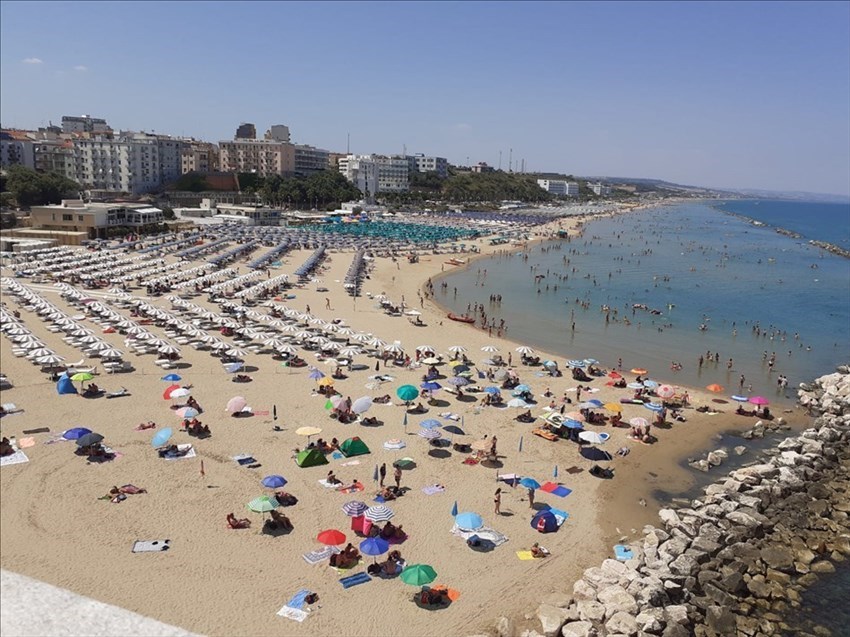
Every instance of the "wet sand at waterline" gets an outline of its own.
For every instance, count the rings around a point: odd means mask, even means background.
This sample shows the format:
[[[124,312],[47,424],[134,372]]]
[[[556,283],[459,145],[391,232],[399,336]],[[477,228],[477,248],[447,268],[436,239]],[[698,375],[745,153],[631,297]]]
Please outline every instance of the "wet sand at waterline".
[[[177,370],[205,411],[199,418],[212,429],[212,438],[198,441],[177,430],[179,421],[161,395],[167,385],[152,356],[127,355],[137,372],[98,376],[96,382],[109,391],[125,386],[133,395],[110,400],[57,395],[54,385],[28,361],[13,357],[2,339],[2,370],[15,385],[0,397],[25,410],[0,421],[3,435],[23,438],[22,430],[48,426],[52,433],[35,435],[36,445],[25,449],[30,463],[3,467],[1,476],[0,563],[3,567],[199,633],[211,635],[466,635],[486,629],[501,614],[521,619],[548,592],[567,591],[583,570],[613,555],[612,544],[655,519],[653,483],[686,488],[690,477],[677,460],[707,446],[716,432],[751,426],[755,419],[734,416],[734,404],[716,405],[727,413],[710,416],[686,409],[687,421],[654,432],[659,440],[651,447],[628,439],[628,429],[594,428],[611,434],[606,450],[630,447],[630,454],[607,464],[616,470],[613,481],[594,478],[575,444],[563,440],[553,443],[530,434],[533,426],[516,422],[517,409],[482,408],[436,392],[445,405],[407,416],[394,391],[402,384],[419,385],[424,371],[380,366],[396,380],[368,390],[376,359],[360,355],[354,360],[369,366],[334,384],[344,397],[392,395],[394,406],[376,404],[367,412],[384,423],[379,427],[331,421],[308,368],[286,369],[268,355],[247,355],[251,384],[235,384],[211,354],[183,347],[185,368]],[[417,345],[429,344],[445,356],[450,345],[463,345],[480,370],[484,345],[496,345],[505,358],[519,345],[445,318],[444,311],[416,296],[424,282],[441,274],[447,255],[430,255],[413,264],[381,258],[362,290],[416,307],[426,327],[415,327],[405,318],[387,316],[369,297],[350,298],[341,286],[352,255],[335,253],[320,277],[330,292],[318,292],[316,283],[292,291],[297,297],[284,304],[328,320],[339,317],[355,330],[369,332],[388,342],[398,340],[411,355]],[[414,458],[417,467],[404,471],[401,485],[411,490],[389,504],[409,538],[397,547],[408,564],[429,564],[438,572],[437,581],[461,592],[461,597],[446,609],[427,612],[410,601],[417,588],[399,581],[378,579],[344,590],[338,578],[362,570],[371,560],[342,575],[326,564],[310,565],[300,556],[320,547],[315,535],[334,527],[359,544],[340,506],[353,498],[375,504],[374,467],[404,457]],[[420,421],[448,411],[462,415],[466,442],[497,435],[501,467],[462,464],[463,454],[433,457],[428,441],[416,435]],[[523,489],[496,482],[497,471],[564,483],[573,493],[562,499],[539,491],[535,500],[569,512],[569,518],[556,533],[541,535],[530,527],[531,512]],[[293,432],[304,425],[321,427],[324,439],[360,436],[372,453],[314,468],[298,468],[291,456],[306,440]],[[246,502],[266,492],[259,480],[270,473],[284,475],[299,504],[282,510],[296,527],[288,536],[272,537],[262,534],[262,517],[245,509]],[[489,553],[477,553],[450,533],[454,501],[460,511],[474,511],[510,540]],[[46,438],[79,425],[105,435],[105,444],[124,455],[100,465],[74,455],[74,442],[44,445]],[[175,428],[174,443],[193,442],[198,456],[169,462],[159,458],[149,442],[155,432],[166,426]],[[540,396],[548,386],[557,397],[578,384],[570,378],[535,377],[536,368],[517,366],[521,381],[531,386],[538,401],[534,414],[549,402]],[[319,601],[302,624],[275,614],[302,587],[318,593]],[[80,357],[30,311],[20,310],[27,326],[69,362]],[[367,489],[349,496],[325,489],[317,483],[331,468],[345,484],[358,479]],[[269,413],[239,420],[223,411],[228,398],[243,395],[255,411]],[[148,490],[117,504],[97,499],[114,486],[131,483]],[[582,396],[612,402],[631,392],[606,386],[601,378],[589,383],[601,391]],[[132,554],[134,540],[170,539],[170,551]],[[538,541],[552,552],[551,558],[522,562],[515,554]],[[76,314],[50,286],[31,286],[45,298],[71,314]],[[254,521],[250,530],[230,530],[224,519],[231,512]],[[252,454],[262,466],[256,469],[241,467],[230,458],[241,453]],[[278,273],[291,272],[309,253],[292,252]],[[653,415],[641,406],[624,405],[624,418]],[[405,450],[385,451],[382,443],[395,437],[407,442]],[[713,396],[690,389],[693,405],[710,404]],[[493,513],[495,488],[502,487],[501,517]],[[439,482],[446,491],[427,497],[421,488]],[[123,335],[106,333],[103,338],[123,350]],[[331,370],[304,351],[306,361],[329,374]],[[139,422],[156,421],[156,430],[134,431]],[[806,419],[793,413],[788,422],[802,427]],[[506,247],[490,246],[479,240],[483,254]],[[161,296],[152,303],[170,310],[170,303]],[[191,302],[217,309],[200,295]],[[278,422],[269,415],[276,404]]]

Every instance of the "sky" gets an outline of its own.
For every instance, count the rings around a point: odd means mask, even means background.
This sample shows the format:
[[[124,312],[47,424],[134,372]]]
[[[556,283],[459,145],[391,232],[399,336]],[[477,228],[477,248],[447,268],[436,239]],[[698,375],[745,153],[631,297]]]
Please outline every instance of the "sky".
[[[31,128],[59,122],[64,114],[104,117],[114,129],[153,131],[214,141],[231,139],[240,122],[254,122],[260,135],[272,124],[288,124],[294,141],[336,151],[360,153],[419,153],[442,156],[457,164],[484,162],[506,169],[524,159],[526,171],[560,172],[574,175],[656,178],[689,185],[828,193],[850,196],[850,2],[374,2],[210,2],[4,2],[0,3],[0,122],[5,127]]]

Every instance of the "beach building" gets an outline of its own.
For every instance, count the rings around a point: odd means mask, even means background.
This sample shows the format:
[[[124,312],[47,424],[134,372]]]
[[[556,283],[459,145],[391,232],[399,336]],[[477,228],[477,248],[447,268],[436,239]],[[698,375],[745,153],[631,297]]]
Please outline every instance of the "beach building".
[[[109,229],[114,227],[131,226],[137,227],[149,224],[161,223],[164,219],[162,210],[146,204],[114,203],[86,203],[81,200],[63,200],[60,205],[32,206],[30,214],[31,226],[33,230],[67,231],[73,233],[85,233],[87,239],[107,238]]]
[[[295,174],[295,148],[292,144],[269,140],[263,140],[239,138],[232,141],[219,141],[220,163],[221,170],[228,172],[236,172],[255,173],[262,176],[269,176],[273,175],[286,176]]]
[[[235,139],[248,139],[252,140],[256,139],[256,126],[252,123],[241,123],[237,129],[235,135]]]
[[[564,180],[558,180],[538,179],[537,184],[543,189],[552,194],[563,196],[578,196],[579,192],[579,187],[577,183],[573,182],[568,182]]]
[[[470,167],[470,171],[474,173],[484,173],[495,172],[495,168],[489,165],[485,162],[480,162]]]
[[[62,133],[107,133],[112,131],[105,119],[92,117],[88,115],[80,116],[62,116]]]
[[[600,182],[598,183],[589,183],[588,186],[596,195],[601,196],[609,196],[611,193],[611,187]]]
[[[34,148],[34,144],[26,135],[24,131],[0,130],[0,167],[6,167],[17,165],[33,169],[35,168]]]

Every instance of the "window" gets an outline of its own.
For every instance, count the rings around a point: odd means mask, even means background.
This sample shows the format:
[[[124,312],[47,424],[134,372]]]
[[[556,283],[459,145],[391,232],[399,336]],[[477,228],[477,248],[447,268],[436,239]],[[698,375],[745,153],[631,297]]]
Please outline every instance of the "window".
[[[78,215],[78,221],[84,221],[84,215]]]
[[[62,217],[63,217],[63,221],[72,221],[73,219],[73,215],[71,214],[63,214]]]

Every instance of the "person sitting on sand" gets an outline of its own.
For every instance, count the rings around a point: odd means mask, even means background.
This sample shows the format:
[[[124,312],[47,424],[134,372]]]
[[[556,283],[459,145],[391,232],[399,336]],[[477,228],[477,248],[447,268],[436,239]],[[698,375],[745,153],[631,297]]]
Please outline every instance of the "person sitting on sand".
[[[539,543],[535,542],[532,546],[530,550],[533,557],[538,558],[548,557],[550,554],[548,550],[544,548],[539,546]]]
[[[270,511],[270,518],[269,526],[273,529],[279,527],[290,532],[294,527],[292,523],[286,515],[274,510]]]
[[[240,529],[249,528],[251,524],[250,520],[246,518],[240,519],[235,518],[235,515],[231,512],[226,516],[226,520],[231,529]]]
[[[378,419],[376,417],[372,416],[370,417],[366,417],[361,420],[361,424],[366,425],[378,425],[379,423]]]
[[[342,484],[341,480],[338,479],[335,475],[333,471],[334,470],[330,470],[327,476],[326,481],[328,484],[337,485]]]
[[[199,412],[200,413],[203,411],[200,406],[198,402],[193,398],[195,397],[190,396],[187,400],[187,406],[193,408]]]
[[[331,555],[329,562],[331,566],[339,568],[348,568],[357,564],[360,558],[359,551],[350,543],[338,554]]]
[[[16,452],[10,441],[8,437],[3,437],[0,441],[0,456],[4,457],[7,456],[12,455]]]
[[[616,413],[611,417],[610,422],[611,426],[615,427],[619,427],[621,425],[622,421],[622,415],[618,413]]]
[[[331,442],[329,447],[333,450],[338,450],[339,448],[339,443],[338,439],[334,437]]]
[[[288,492],[282,491],[278,491],[273,494],[275,498],[282,507],[291,506],[296,505],[298,501],[296,497]]]
[[[394,492],[394,490],[389,487],[384,487],[379,494],[385,501],[394,500],[396,499],[396,495]]]
[[[386,395],[374,398],[373,403],[386,404],[391,402],[391,398],[389,394],[386,394]]]
[[[447,591],[443,589],[437,590],[423,588],[419,596],[421,604],[427,606],[441,606],[450,603]]]

